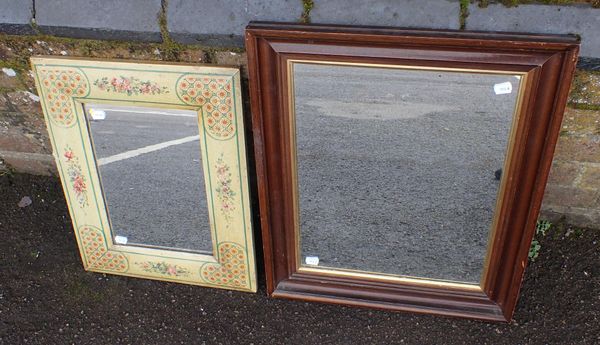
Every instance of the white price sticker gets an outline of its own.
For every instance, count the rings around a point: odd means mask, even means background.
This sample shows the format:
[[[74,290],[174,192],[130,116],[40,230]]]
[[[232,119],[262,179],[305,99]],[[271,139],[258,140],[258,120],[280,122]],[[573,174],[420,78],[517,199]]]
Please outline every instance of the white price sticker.
[[[308,265],[318,265],[319,263],[319,257],[317,256],[307,256],[305,259],[305,263]]]
[[[512,91],[512,84],[509,82],[502,82],[504,83],[499,83],[494,85],[494,91],[496,95],[506,94],[510,94]]]
[[[114,242],[117,244],[121,244],[123,245],[127,244],[128,240],[128,238],[124,236],[115,236],[114,238]]]
[[[106,117],[106,112],[102,110],[92,109],[90,109],[89,112],[92,118],[92,120],[104,120]]]

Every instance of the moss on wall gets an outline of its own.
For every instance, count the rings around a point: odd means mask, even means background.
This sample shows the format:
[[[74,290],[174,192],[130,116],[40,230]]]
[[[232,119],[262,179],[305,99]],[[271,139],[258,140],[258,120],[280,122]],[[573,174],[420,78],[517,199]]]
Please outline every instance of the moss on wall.
[[[300,22],[305,23],[310,23],[310,13],[312,10],[314,6],[314,1],[312,0],[302,0],[303,8],[303,12],[300,19]]]
[[[469,9],[470,0],[460,0],[460,6],[459,17],[460,29],[463,30],[466,28],[466,21],[469,14],[468,7]]]
[[[555,5],[580,4],[591,4],[593,7],[600,8],[600,0],[477,0],[480,7],[487,7],[491,3],[500,3],[508,7],[515,7],[521,4],[542,4]]]
[[[176,42],[172,39],[168,30],[167,17],[168,0],[161,0],[161,10],[158,16],[158,22],[163,43],[162,44],[162,50],[164,53],[164,59],[167,61],[178,61],[180,52],[183,48],[182,45]]]

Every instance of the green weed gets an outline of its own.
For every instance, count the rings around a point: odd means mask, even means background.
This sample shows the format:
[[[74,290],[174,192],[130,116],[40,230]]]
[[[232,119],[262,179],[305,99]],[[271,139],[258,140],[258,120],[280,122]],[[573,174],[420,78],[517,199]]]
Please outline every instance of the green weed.
[[[541,236],[546,236],[546,235],[553,224],[546,220],[538,220],[536,226],[535,236],[533,240],[530,247],[528,256],[530,260],[535,261],[539,255],[540,251],[542,247],[540,243],[536,237]]]

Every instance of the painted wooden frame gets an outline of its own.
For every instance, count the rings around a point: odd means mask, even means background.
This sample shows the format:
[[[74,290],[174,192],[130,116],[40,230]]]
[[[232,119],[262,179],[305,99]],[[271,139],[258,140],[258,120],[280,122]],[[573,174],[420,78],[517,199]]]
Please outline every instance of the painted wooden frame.
[[[553,154],[577,58],[579,43],[575,36],[513,34],[362,27],[268,23],[251,23],[246,30],[254,140],[267,286],[268,293],[273,297],[472,318],[493,321],[511,321],[518,296]],[[523,77],[522,90],[518,103],[498,199],[496,220],[492,227],[483,278],[480,285],[447,284],[434,280],[408,278],[400,276],[390,278],[383,275],[345,273],[340,270],[322,270],[300,267],[298,241],[296,168],[293,131],[293,96],[290,85],[290,61],[334,62],[342,64],[398,65],[414,68],[453,69],[513,73]]]
[[[239,69],[234,68],[130,62],[104,61],[42,57],[33,57],[31,61],[59,174],[61,178],[84,268],[91,271],[205,286],[253,292],[257,289],[246,158]],[[87,118],[82,104],[95,103],[197,110],[201,151],[213,244],[212,255],[159,248],[121,245],[114,243],[102,190]],[[223,209],[218,195],[220,184],[230,179],[230,187],[236,192],[231,205]],[[127,88],[112,87],[112,79],[127,80],[131,87]],[[223,166],[228,167],[229,177],[224,179],[219,176]]]

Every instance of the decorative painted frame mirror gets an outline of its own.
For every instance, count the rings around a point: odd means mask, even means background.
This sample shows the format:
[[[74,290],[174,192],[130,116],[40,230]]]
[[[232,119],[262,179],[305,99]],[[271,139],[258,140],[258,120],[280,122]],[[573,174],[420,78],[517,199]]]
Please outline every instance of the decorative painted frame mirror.
[[[63,186],[84,268],[91,271],[252,292],[257,289],[249,194],[239,69],[224,67],[88,60],[47,57],[33,57],[31,61],[57,167]]]
[[[538,35],[269,23],[251,23],[246,30],[255,152],[268,294],[275,297],[509,322],[514,311],[578,53],[578,39],[573,36]]]

